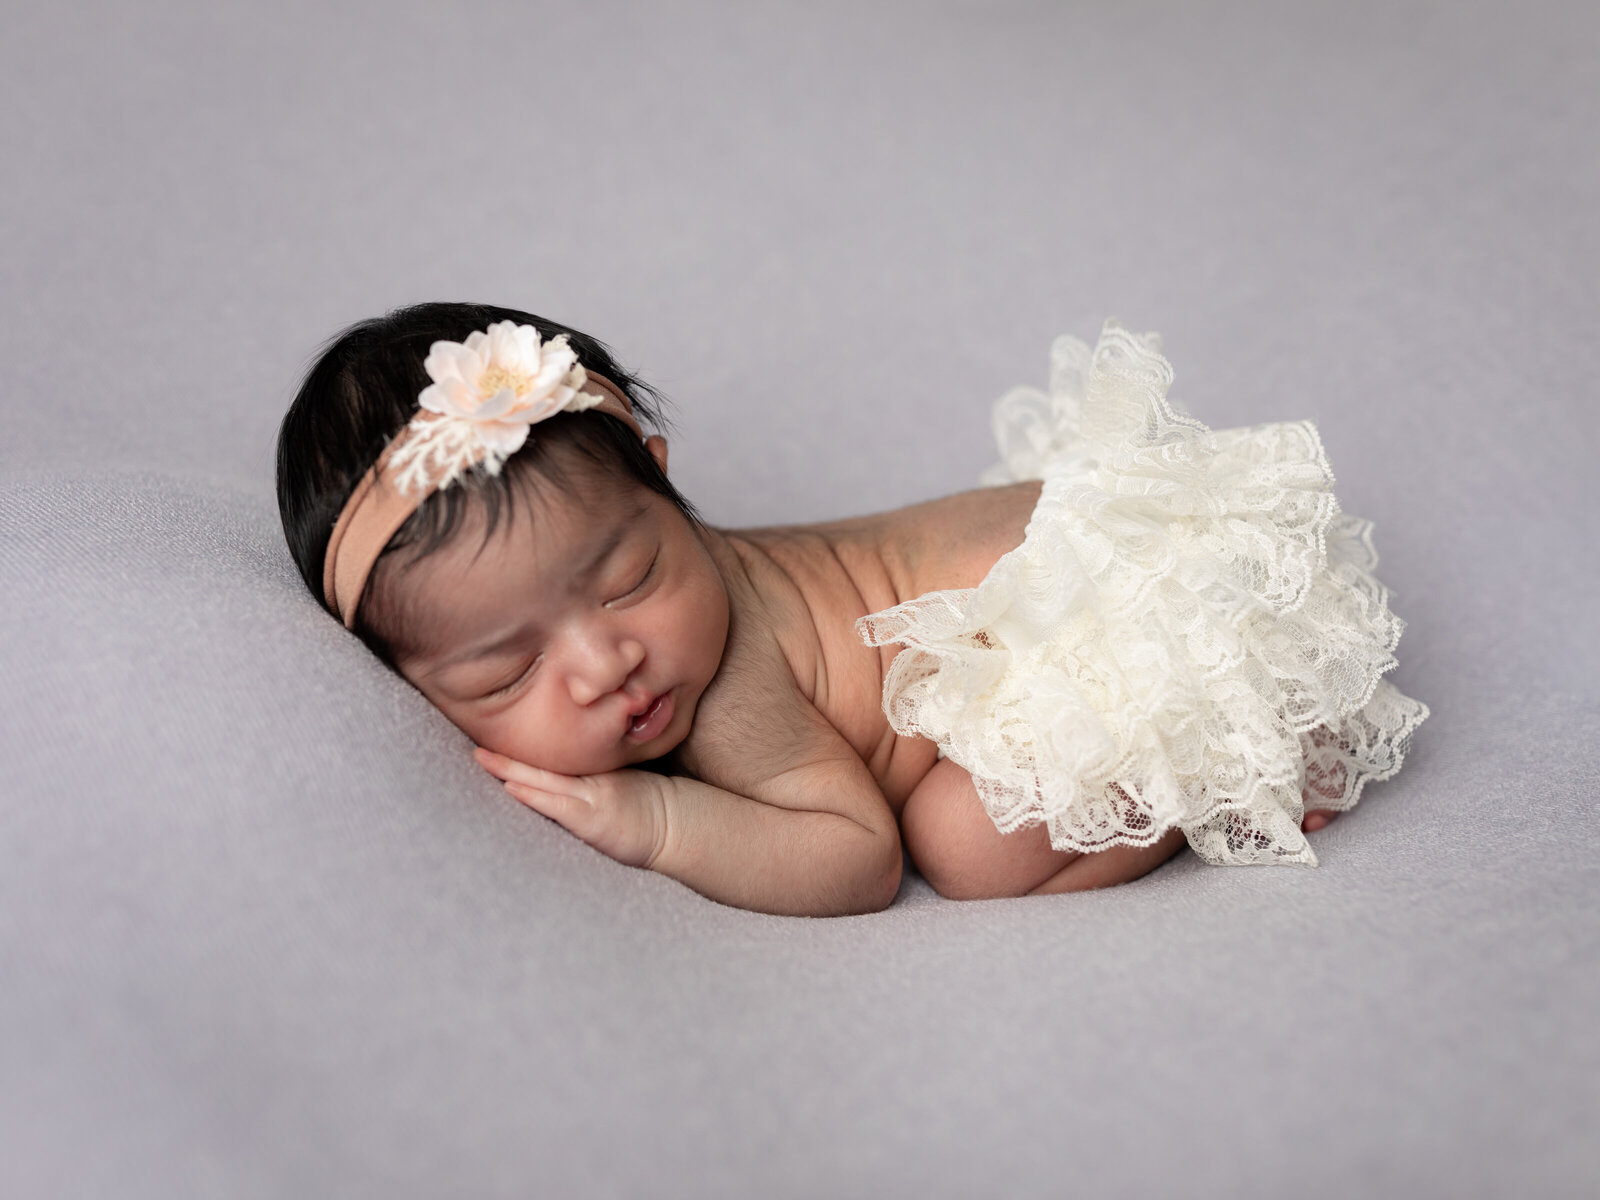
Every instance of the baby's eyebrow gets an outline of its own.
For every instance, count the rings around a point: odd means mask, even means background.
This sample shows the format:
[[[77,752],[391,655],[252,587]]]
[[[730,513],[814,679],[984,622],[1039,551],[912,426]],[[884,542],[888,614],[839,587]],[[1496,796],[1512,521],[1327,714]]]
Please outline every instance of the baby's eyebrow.
[[[625,519],[614,526],[607,539],[575,572],[576,578],[588,578],[603,564],[618,547],[631,528],[631,522]]]
[[[510,632],[491,643],[469,648],[448,658],[430,663],[420,668],[420,678],[429,679],[436,679],[445,674],[470,664],[481,661],[505,649],[521,635],[523,630],[519,628]]]
[[[619,514],[606,541],[575,571],[574,578],[587,579],[605,562],[627,536],[636,528],[638,520],[644,515],[647,505],[643,499],[635,498],[634,502],[624,511]]]

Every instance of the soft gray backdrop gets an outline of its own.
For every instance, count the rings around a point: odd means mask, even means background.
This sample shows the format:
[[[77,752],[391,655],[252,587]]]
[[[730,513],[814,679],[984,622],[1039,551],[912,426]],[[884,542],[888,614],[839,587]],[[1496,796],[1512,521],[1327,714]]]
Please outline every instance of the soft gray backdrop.
[[[0,1191],[9,1196],[360,1196],[1579,1195],[1600,1180],[1595,557],[1600,293],[1600,12],[1593,4],[672,4],[174,3],[8,5],[0,49],[0,405]],[[617,867],[505,798],[455,731],[312,604],[282,549],[270,481],[275,426],[316,346],[349,321],[418,299],[477,299],[531,309],[596,333],[677,400],[674,473],[717,523],[805,520],[889,507],[968,486],[991,460],[986,406],[1010,385],[1042,382],[1053,335],[1092,337],[1107,314],[1165,335],[1180,398],[1212,425],[1314,417],[1351,511],[1372,517],[1406,633],[1395,683],[1434,706],[1406,770],[1317,838],[1320,870],[1203,868],[1188,854],[1141,882],[1104,893],[979,904],[945,903],[912,877],[890,911],[853,920],[793,921],[720,908],[666,879]]]

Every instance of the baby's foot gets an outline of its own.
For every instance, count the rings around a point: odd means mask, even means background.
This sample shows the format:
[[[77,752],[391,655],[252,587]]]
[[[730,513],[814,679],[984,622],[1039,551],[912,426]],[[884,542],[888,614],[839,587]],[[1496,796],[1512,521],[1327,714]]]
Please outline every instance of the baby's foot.
[[[1302,822],[1302,832],[1315,832],[1325,827],[1334,819],[1337,814],[1335,810],[1321,809],[1314,809],[1306,812]]]

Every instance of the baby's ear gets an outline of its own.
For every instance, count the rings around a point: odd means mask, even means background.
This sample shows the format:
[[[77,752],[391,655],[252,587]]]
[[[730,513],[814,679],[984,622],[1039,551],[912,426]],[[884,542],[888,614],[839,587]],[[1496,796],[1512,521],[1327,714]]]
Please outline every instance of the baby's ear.
[[[667,443],[665,438],[658,434],[649,436],[645,440],[645,446],[657,463],[663,474],[667,473]]]

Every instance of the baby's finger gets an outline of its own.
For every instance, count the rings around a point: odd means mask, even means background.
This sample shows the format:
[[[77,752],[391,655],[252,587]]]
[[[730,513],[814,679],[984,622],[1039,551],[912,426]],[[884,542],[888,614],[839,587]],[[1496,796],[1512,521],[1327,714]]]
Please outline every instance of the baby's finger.
[[[508,780],[504,785],[508,793],[531,809],[557,822],[570,831],[581,834],[579,827],[584,825],[591,811],[590,806],[581,798]]]
[[[506,782],[516,782],[535,787],[575,794],[577,779],[522,763],[501,754],[480,747],[475,749],[474,756],[487,771]]]
[[[483,747],[474,747],[473,758],[489,773],[499,778],[504,779],[507,767],[513,761]]]

